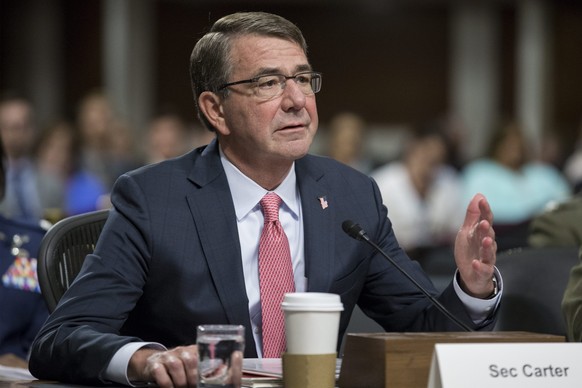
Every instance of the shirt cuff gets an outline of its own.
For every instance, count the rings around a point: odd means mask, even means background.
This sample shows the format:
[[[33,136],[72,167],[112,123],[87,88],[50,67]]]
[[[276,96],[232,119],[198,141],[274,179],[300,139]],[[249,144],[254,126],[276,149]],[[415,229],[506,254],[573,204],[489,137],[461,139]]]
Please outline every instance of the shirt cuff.
[[[476,325],[483,323],[487,318],[491,316],[492,312],[496,310],[500,302],[503,288],[503,281],[500,273],[496,267],[494,269],[494,275],[498,284],[498,294],[490,299],[482,299],[473,297],[464,292],[460,286],[457,279],[458,270],[456,271],[453,282],[454,290],[467,310],[470,317]]]
[[[127,373],[129,362],[134,353],[141,348],[151,348],[163,351],[168,350],[164,346],[158,343],[142,342],[131,342],[120,348],[113,356],[105,372],[105,378],[109,381],[134,387],[145,385],[147,385],[146,381],[142,383],[136,382],[130,382]]]

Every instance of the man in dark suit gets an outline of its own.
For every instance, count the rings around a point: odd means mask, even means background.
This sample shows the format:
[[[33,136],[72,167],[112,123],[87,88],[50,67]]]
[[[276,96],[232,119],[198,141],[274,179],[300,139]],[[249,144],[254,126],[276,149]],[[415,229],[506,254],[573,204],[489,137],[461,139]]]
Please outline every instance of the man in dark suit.
[[[35,340],[29,370],[38,378],[79,383],[154,381],[162,387],[196,385],[195,329],[198,324],[213,323],[243,324],[246,328],[245,357],[263,356],[263,343],[258,266],[259,237],[264,224],[260,201],[266,193],[274,192],[284,201],[279,211],[280,222],[288,238],[295,291],[320,291],[340,294],[345,309],[340,322],[340,337],[345,331],[355,304],[389,331],[459,330],[456,326],[430,304],[425,297],[382,256],[342,232],[342,221],[355,219],[379,245],[431,292],[437,294],[426,274],[399,247],[376,184],[369,177],[331,159],[306,155],[318,126],[315,96],[321,86],[321,75],[313,71],[307,59],[305,40],[297,27],[279,16],[262,13],[238,13],[221,18],[193,49],[190,68],[198,115],[207,127],[216,132],[216,140],[181,157],[145,167],[119,177],[112,194],[113,208],[93,255],[88,256],[81,272]],[[491,227],[492,215],[486,199],[478,194],[470,204],[454,250],[458,271],[452,284],[438,298],[459,318],[475,329],[490,328],[500,295],[494,292],[496,245]]]

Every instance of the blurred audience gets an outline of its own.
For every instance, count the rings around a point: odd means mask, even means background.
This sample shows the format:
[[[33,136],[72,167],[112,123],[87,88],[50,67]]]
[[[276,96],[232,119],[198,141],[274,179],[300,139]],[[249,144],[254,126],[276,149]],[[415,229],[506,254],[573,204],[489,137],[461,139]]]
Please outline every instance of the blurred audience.
[[[463,170],[464,189],[467,198],[476,192],[482,192],[489,200],[493,211],[496,216],[495,221],[499,223],[517,223],[529,220],[543,209],[551,201],[562,200],[570,196],[571,192],[570,186],[564,176],[554,167],[548,164],[536,161],[528,154],[528,144],[520,127],[515,123],[509,123],[500,127],[493,136],[486,157],[474,161],[465,166]]]
[[[563,138],[557,133],[553,131],[548,131],[542,135],[539,160],[540,162],[545,163],[554,167],[560,171],[563,171],[564,166],[567,156],[567,152],[565,149]]]
[[[109,190],[119,175],[138,166],[138,158],[136,154],[135,145],[131,127],[116,116],[114,108],[106,95],[99,91],[93,91],[84,96],[80,103],[77,118],[77,122],[82,138],[82,165],[85,170],[98,176]]]
[[[432,248],[452,246],[459,226],[462,222],[464,214],[459,204],[461,200],[461,187],[456,169],[449,164],[449,141],[441,125],[435,122],[418,127],[407,141],[400,160],[389,163],[373,171],[371,175],[378,183],[384,202],[388,208],[389,215],[396,235],[402,247],[413,257],[419,256],[421,251]]]
[[[528,227],[530,220],[553,201],[559,201],[568,198],[571,194],[571,189],[569,183],[560,171],[552,165],[535,160],[527,153],[530,148],[523,132],[519,125],[513,121],[499,127],[492,137],[486,156],[471,162],[465,166],[463,170],[464,200],[466,201],[477,192],[484,194],[488,199],[495,217],[494,224],[498,239],[498,246],[500,250],[522,245],[526,245]]]
[[[333,117],[327,130],[327,146],[325,154],[364,173],[369,173],[373,167],[372,161],[368,158],[364,152],[364,147],[367,134],[366,124],[362,117],[352,112],[342,112]]]
[[[143,156],[139,149],[141,148],[137,143],[135,135],[134,137],[133,129],[128,123],[117,118],[112,124],[113,134],[110,139],[110,148],[106,154],[107,158],[107,170],[112,182],[113,182],[121,175],[142,165],[143,165]]]
[[[573,187],[574,192],[582,192],[582,120],[579,126],[579,132],[578,137],[574,151],[570,155],[565,161],[563,169],[564,173]]]
[[[467,155],[470,149],[466,148],[468,138],[467,140],[469,129],[465,121],[458,116],[449,112],[441,115],[441,116],[434,120],[432,125],[440,127],[442,132],[445,134],[448,145],[448,157],[447,164],[453,167],[458,171],[460,171],[467,161]]]
[[[113,135],[112,125],[114,118],[113,109],[107,97],[102,93],[98,91],[93,91],[84,96],[79,105],[77,116],[77,123],[83,140],[82,163],[84,168],[99,176],[107,185],[111,184],[113,180],[108,171],[106,155],[108,154],[111,138]]]
[[[41,240],[45,232],[36,222],[10,219],[0,215],[0,347],[0,365],[27,367],[27,360],[31,344],[38,331],[48,316],[48,310],[41,294],[36,271],[37,265],[37,255]],[[0,136],[0,202],[2,202],[6,186],[5,163],[4,147]]]
[[[51,179],[62,189],[62,204],[51,216],[53,222],[64,217],[96,210],[102,208],[106,202],[105,198],[109,191],[98,176],[84,169],[81,164],[82,143],[80,134],[72,125],[64,121],[60,121],[49,127],[41,133],[36,146],[36,159],[39,173],[47,179]]]
[[[7,160],[7,169],[6,173],[7,185],[4,200],[0,206],[0,213],[11,219],[37,222],[45,217],[45,209],[52,209],[60,206],[62,189],[57,185],[38,174],[32,153],[37,131],[33,115],[33,107],[26,99],[16,96],[6,96],[0,102],[0,136],[4,144]]]
[[[167,113],[159,115],[152,120],[148,129],[146,147],[146,163],[153,163],[179,156],[191,149],[194,141],[192,131],[181,118],[178,114]]]

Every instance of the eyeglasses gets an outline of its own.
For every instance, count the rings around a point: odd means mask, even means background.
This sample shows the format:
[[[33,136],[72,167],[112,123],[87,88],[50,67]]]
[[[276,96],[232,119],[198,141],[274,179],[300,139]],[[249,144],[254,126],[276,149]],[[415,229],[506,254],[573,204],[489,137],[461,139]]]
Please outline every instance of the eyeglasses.
[[[286,86],[286,81],[292,79],[303,93],[306,95],[317,93],[321,90],[322,78],[322,74],[317,72],[308,71],[304,72],[301,72],[291,76],[287,76],[280,74],[272,74],[264,75],[245,80],[242,80],[224,84],[218,90],[222,90],[230,86],[247,83],[252,83],[256,96],[263,99],[268,99],[276,97],[282,94],[284,89]]]

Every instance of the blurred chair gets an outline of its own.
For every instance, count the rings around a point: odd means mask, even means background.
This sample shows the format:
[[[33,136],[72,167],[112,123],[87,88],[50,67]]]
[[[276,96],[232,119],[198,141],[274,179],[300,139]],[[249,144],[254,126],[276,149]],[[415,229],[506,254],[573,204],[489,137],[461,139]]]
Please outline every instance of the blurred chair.
[[[495,236],[498,252],[502,252],[517,248],[528,246],[528,239],[530,231],[529,229],[531,221],[530,219],[516,223],[498,223],[494,222],[493,227],[495,231]]]
[[[436,246],[434,247],[428,247],[417,251],[417,257],[413,258],[420,263],[422,267],[433,283],[436,289],[440,292],[444,290],[452,281],[457,268],[454,256],[454,246]]]
[[[528,247],[512,249],[498,254],[496,265],[503,277],[503,296],[501,302],[498,320],[495,327],[495,331],[523,331],[566,336],[566,327],[561,308],[561,302],[568,280],[571,268],[579,262],[578,255],[578,247],[552,247],[536,248]]]
[[[92,252],[110,211],[106,209],[73,216],[63,219],[52,226],[42,239],[38,259],[38,277],[41,290],[50,313],[54,310],[59,300],[78,274],[86,255]]]

